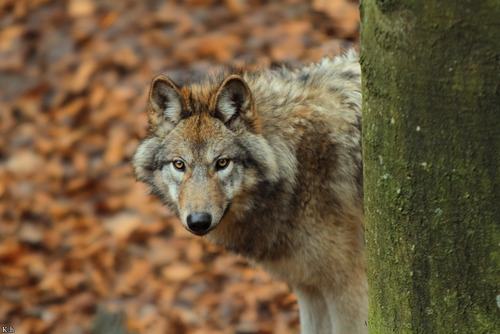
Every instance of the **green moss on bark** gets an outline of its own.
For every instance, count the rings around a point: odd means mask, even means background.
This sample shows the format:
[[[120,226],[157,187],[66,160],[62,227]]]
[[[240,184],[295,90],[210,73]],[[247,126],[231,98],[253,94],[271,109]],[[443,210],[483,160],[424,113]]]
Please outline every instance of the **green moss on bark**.
[[[500,327],[500,308],[496,300],[500,292],[500,195],[500,1],[465,1],[443,2],[426,0],[400,1],[366,0],[361,3],[362,39],[361,59],[363,74],[363,136],[367,253],[370,295],[370,333],[492,333]]]

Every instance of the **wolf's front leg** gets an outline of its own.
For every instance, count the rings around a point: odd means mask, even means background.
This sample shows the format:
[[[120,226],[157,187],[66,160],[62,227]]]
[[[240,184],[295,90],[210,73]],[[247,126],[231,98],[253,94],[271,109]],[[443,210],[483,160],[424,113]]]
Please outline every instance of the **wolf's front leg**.
[[[299,310],[299,318],[301,326],[301,334],[330,333],[336,333],[333,328],[334,325],[331,322],[330,315],[327,302],[323,295],[317,291],[315,291],[308,289],[293,289],[298,298]]]
[[[294,290],[298,298],[299,308],[299,314],[301,326],[301,334],[368,334],[367,318],[368,314],[365,286],[357,286],[350,289],[346,289],[336,295],[327,289],[323,291],[316,288],[298,288]]]

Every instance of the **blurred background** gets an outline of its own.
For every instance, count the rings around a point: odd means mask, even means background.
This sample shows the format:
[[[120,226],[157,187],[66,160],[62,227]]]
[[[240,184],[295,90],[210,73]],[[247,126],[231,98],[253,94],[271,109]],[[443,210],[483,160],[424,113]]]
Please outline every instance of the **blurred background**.
[[[130,159],[147,127],[145,108],[148,86],[153,76],[162,73],[176,80],[205,73],[229,64],[266,66],[284,61],[297,66],[357,45],[359,37],[358,1],[348,0],[187,0],[183,1],[133,0],[0,0],[0,326],[12,326],[17,333],[89,333],[98,310],[123,311],[126,315],[125,325],[131,333],[297,333],[299,327],[296,300],[286,284],[274,281],[258,268],[250,268],[243,259],[215,248],[186,232],[175,218],[134,179]]]

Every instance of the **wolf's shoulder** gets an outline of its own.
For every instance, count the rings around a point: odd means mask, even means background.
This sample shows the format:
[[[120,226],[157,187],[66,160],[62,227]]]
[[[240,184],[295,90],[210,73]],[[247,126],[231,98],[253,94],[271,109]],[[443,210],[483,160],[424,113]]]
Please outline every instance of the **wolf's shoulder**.
[[[361,116],[361,72],[357,52],[352,50],[334,57],[326,57],[318,62],[294,69],[283,66],[277,69],[271,69],[251,74],[244,75],[244,79],[248,84],[252,93],[258,112],[262,116],[264,125],[272,131],[277,127],[283,128],[285,127],[302,128],[296,124],[316,122],[327,123],[332,127],[345,122],[357,124]]]
[[[243,73],[243,77],[248,83],[250,87],[256,94],[263,93],[289,93],[293,94],[294,89],[326,88],[333,85],[342,87],[343,86],[354,88],[360,84],[360,77],[361,73],[358,54],[353,48],[345,53],[335,56],[327,56],[318,61],[302,67],[292,67],[284,65],[275,67],[270,69],[247,73]]]

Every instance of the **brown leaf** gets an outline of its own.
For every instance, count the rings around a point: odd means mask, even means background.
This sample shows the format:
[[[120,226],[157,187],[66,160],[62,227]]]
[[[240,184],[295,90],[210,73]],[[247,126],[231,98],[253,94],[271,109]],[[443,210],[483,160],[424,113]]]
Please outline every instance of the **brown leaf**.
[[[194,272],[194,270],[191,266],[183,264],[174,264],[164,268],[162,271],[162,275],[169,281],[174,282],[181,282],[186,280],[193,276]]]
[[[140,225],[141,221],[141,217],[134,213],[122,213],[109,218],[104,220],[104,226],[108,232],[109,232],[116,238],[122,240],[128,238],[133,231]]]
[[[21,150],[10,157],[6,164],[7,170],[14,174],[28,175],[32,174],[42,166],[43,162],[43,158],[31,150]]]
[[[150,264],[146,261],[142,260],[137,260],[132,263],[132,267],[129,269],[124,277],[120,282],[116,289],[117,293],[122,294],[129,294],[133,293],[138,284],[139,284],[146,278],[149,273],[150,268]]]
[[[68,4],[68,14],[72,17],[78,17],[90,15],[94,13],[95,7],[95,6],[92,0],[70,0]]]
[[[109,136],[109,140],[106,152],[104,156],[104,160],[107,164],[112,165],[122,162],[124,158],[124,151],[123,151],[125,144],[128,139],[128,134],[125,128],[121,126],[116,126],[111,129]]]

